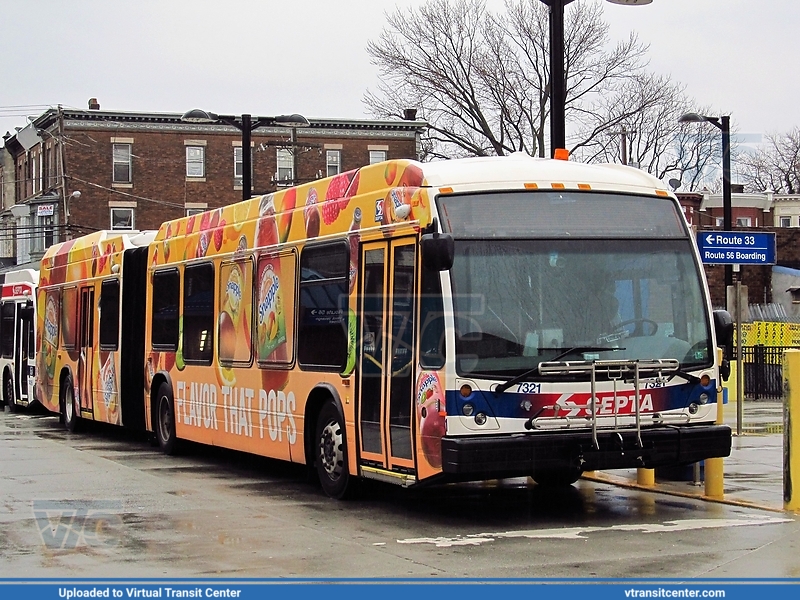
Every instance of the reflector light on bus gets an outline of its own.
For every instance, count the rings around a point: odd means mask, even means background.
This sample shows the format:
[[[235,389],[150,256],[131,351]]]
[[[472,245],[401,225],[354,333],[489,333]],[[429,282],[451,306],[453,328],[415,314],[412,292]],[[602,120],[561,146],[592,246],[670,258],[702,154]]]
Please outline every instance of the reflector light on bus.
[[[449,194],[453,192],[453,188],[451,187],[443,187],[438,189],[441,194]]]
[[[562,183],[551,183],[551,187],[554,189],[565,189],[565,185]]]
[[[527,189],[538,189],[538,184],[534,183],[525,183],[524,186]]]
[[[564,148],[556,148],[554,154],[554,159],[559,160],[569,160],[569,151]]]
[[[660,196],[664,196],[664,197],[668,196],[668,192],[667,192],[663,190],[656,190],[656,195]]]
[[[578,186],[579,189],[584,190],[591,190],[591,186],[588,184],[583,184],[579,183]]]

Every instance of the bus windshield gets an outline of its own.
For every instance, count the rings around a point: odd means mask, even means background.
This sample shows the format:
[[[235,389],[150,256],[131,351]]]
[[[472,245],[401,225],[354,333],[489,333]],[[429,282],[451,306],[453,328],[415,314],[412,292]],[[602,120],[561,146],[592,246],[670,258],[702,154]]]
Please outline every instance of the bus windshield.
[[[574,238],[569,235],[547,239],[503,239],[455,238],[455,259],[451,274],[456,330],[457,369],[460,375],[510,378],[535,367],[539,362],[557,360],[569,361],[617,359],[677,359],[683,369],[711,366],[713,357],[706,304],[702,292],[702,280],[695,262],[690,238],[670,235],[647,238]]]

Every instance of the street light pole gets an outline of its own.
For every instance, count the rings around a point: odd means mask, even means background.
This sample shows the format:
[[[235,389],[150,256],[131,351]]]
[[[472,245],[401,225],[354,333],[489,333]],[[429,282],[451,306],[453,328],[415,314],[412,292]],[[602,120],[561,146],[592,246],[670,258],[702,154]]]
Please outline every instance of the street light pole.
[[[250,199],[252,192],[252,181],[251,177],[252,165],[251,136],[252,132],[262,126],[275,125],[294,128],[301,127],[308,127],[311,123],[303,116],[298,114],[280,115],[273,117],[253,117],[249,114],[244,114],[239,117],[228,115],[216,115],[200,109],[193,109],[184,114],[181,118],[183,122],[208,124],[223,123],[234,127],[240,130],[242,135],[242,200]]]
[[[696,113],[686,113],[679,118],[679,123],[694,123],[709,122],[722,131],[722,159],[723,181],[723,231],[732,231],[732,203],[731,180],[731,165],[730,114],[719,117],[700,115]],[[733,285],[733,265],[727,264],[724,267],[724,275],[725,289]]]
[[[566,88],[564,62],[565,51],[564,44],[564,7],[574,0],[540,0],[550,7],[550,51],[549,55],[550,65],[550,127],[551,157],[555,156],[556,149],[566,147],[565,132],[565,116]],[[653,0],[606,0],[611,3],[625,5],[643,5],[650,4]]]

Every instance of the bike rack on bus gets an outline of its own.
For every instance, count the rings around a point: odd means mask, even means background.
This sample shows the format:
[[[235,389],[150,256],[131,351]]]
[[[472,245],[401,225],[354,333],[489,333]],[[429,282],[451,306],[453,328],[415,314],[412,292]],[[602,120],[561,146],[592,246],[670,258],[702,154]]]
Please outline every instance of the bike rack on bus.
[[[635,394],[634,406],[635,416],[635,424],[638,445],[642,448],[641,431],[641,405],[640,382],[641,377],[663,377],[679,370],[680,362],[674,359],[641,359],[637,360],[608,360],[543,362],[539,366],[539,374],[544,375],[550,374],[569,375],[590,375],[591,391],[589,403],[572,407],[586,410],[591,416],[592,441],[595,448],[600,449],[597,437],[596,384],[598,373],[605,375],[607,379],[613,381],[613,407],[614,427],[606,431],[619,432],[624,430],[619,424],[619,418],[617,396],[618,391],[617,386],[619,381],[634,384]],[[564,421],[557,414],[562,407],[557,404],[553,407],[556,414],[552,417],[540,417],[534,421]]]

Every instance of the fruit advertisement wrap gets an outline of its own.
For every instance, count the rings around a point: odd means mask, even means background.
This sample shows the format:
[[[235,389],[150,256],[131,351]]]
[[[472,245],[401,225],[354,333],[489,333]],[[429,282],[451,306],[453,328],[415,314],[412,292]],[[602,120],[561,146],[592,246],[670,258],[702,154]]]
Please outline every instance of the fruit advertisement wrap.
[[[257,311],[256,320],[257,346],[257,360],[262,362],[269,361],[285,361],[288,356],[286,345],[286,323],[282,297],[282,284],[280,272],[280,257],[263,257],[259,260],[257,273],[256,302]]]
[[[121,425],[119,405],[118,368],[117,363],[117,352],[106,352],[102,351],[94,354],[92,370],[93,374],[92,378],[94,389],[94,416],[95,420]]]
[[[252,296],[252,260],[243,260],[224,264],[220,267],[220,283],[222,287],[220,294],[220,311],[218,319],[219,360],[227,364],[234,362],[248,362],[252,356],[250,307]]]
[[[418,377],[416,387],[415,402],[419,433],[418,452],[420,471],[420,476],[426,476],[441,470],[442,462],[442,454],[441,441],[445,433],[445,398],[439,373],[430,371],[421,371]],[[424,468],[426,462],[428,468]]]

